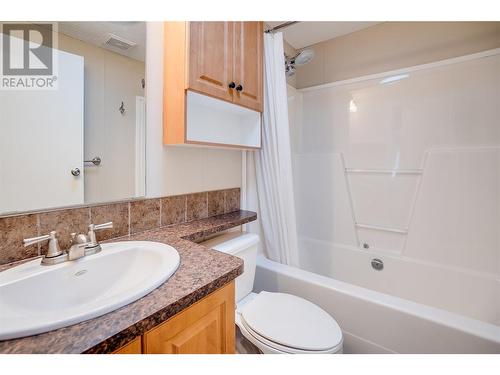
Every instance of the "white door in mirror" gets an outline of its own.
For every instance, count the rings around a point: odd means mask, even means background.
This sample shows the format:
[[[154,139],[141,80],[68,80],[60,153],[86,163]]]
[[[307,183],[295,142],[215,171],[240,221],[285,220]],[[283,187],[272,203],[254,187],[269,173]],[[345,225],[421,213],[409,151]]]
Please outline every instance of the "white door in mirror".
[[[1,115],[0,138],[0,155],[2,162],[0,166],[0,213],[16,212],[84,204],[84,166],[83,162],[84,144],[84,57],[55,49],[53,53],[58,62],[57,77],[57,89],[48,89],[40,91],[20,90],[0,90],[0,111]]]
[[[67,262],[52,266],[42,266],[39,259],[28,262],[0,273],[0,341],[37,334],[78,323],[111,312],[148,294],[166,281],[178,268],[180,261],[179,253],[170,245],[145,241],[140,242],[129,241],[104,244],[100,253],[82,258],[76,261]]]

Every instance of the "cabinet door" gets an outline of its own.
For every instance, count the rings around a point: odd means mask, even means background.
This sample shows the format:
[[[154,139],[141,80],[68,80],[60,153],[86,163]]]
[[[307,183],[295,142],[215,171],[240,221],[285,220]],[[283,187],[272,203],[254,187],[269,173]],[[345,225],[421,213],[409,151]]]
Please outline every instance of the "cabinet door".
[[[263,94],[263,22],[234,22],[235,48],[235,53],[234,76],[237,87],[241,84],[241,91],[235,90],[235,95],[234,102],[249,108],[262,112]]]
[[[152,330],[144,334],[144,353],[149,354],[225,354],[234,353],[235,337],[235,326],[234,317],[235,311],[234,296],[234,281],[226,286],[216,291]]]
[[[138,337],[134,339],[134,340],[113,352],[113,354],[141,354],[142,352],[142,337]]]
[[[189,22],[189,80],[188,85],[190,89],[221,99],[232,102],[233,92],[228,86],[233,80],[233,76],[234,48],[233,50],[234,37],[233,22]]]

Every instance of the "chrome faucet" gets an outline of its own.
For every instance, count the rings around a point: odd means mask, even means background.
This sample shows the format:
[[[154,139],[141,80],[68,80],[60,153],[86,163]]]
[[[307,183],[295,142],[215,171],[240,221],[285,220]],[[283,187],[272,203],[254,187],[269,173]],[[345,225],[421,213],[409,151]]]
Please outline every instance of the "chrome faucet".
[[[75,260],[81,258],[86,255],[85,253],[85,249],[88,244],[87,236],[83,234],[81,234],[71,233],[71,245],[69,249],[67,251],[68,260]]]
[[[58,243],[56,231],[52,231],[47,235],[25,239],[23,241],[25,247],[38,243],[49,241],[49,247],[46,255],[43,256],[41,263],[43,265],[53,265],[68,261],[76,260],[85,256],[95,254],[101,251],[101,246],[97,241],[95,231],[105,229],[113,228],[113,222],[108,222],[100,225],[90,224],[88,227],[88,234],[83,234],[71,233],[71,247],[65,251],[61,250]]]

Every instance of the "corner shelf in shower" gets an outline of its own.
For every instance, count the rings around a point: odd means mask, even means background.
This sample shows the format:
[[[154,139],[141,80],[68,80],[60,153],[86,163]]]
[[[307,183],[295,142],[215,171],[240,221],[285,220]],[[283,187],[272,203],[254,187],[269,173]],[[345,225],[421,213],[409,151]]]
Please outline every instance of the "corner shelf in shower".
[[[387,174],[398,175],[405,174],[416,175],[420,175],[424,172],[423,171],[422,169],[354,169],[346,168],[345,171],[348,174]]]
[[[404,229],[396,228],[386,227],[375,225],[365,224],[359,223],[355,223],[355,226],[359,228],[370,229],[391,232],[401,234],[406,234],[408,233],[408,229]]]

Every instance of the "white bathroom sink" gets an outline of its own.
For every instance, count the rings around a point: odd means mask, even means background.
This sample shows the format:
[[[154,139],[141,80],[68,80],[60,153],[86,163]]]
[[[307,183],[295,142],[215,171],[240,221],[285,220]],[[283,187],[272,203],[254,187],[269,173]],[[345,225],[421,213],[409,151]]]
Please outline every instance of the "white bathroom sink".
[[[128,241],[106,244],[102,244],[102,251],[97,254],[84,257],[76,261],[70,261],[55,265],[41,265],[39,259],[28,262],[0,273],[0,340],[22,337],[41,333],[70,325],[105,314],[141,298],[165,282],[178,268],[180,260],[178,252],[172,247],[161,243]]]

